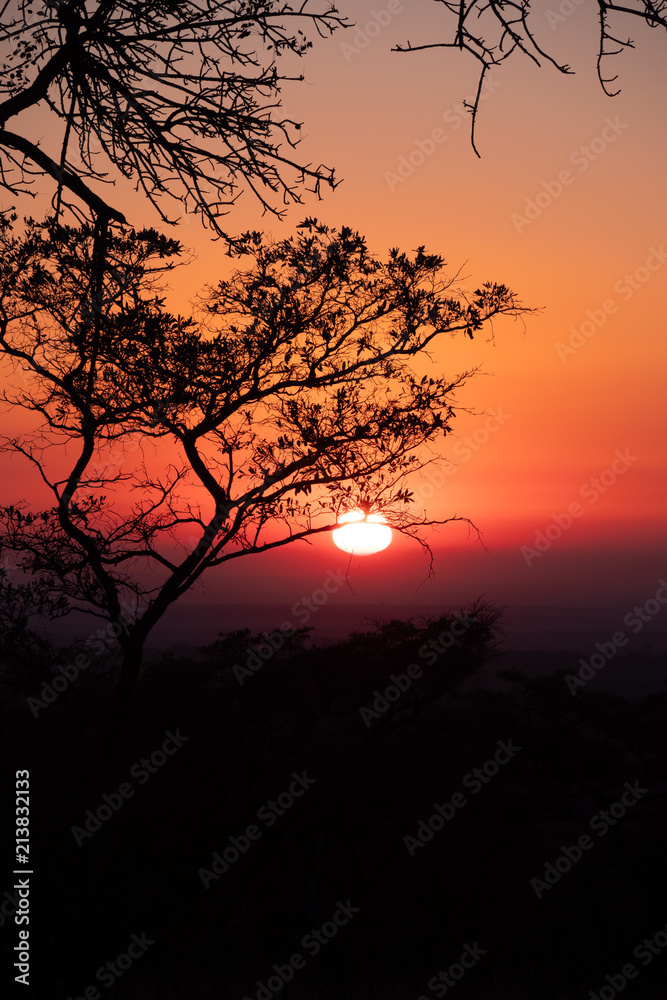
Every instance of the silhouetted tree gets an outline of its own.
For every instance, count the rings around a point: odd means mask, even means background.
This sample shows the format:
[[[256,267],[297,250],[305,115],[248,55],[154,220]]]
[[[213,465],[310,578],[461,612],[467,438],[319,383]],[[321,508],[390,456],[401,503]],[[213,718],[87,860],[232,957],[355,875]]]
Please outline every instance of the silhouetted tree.
[[[383,513],[395,529],[422,540],[420,528],[439,523],[411,511],[406,475],[426,464],[424,449],[450,432],[458,389],[470,375],[419,377],[408,364],[444,334],[473,336],[499,315],[519,316],[526,311],[507,287],[489,282],[467,295],[444,272],[443,259],[420,248],[411,256],[393,249],[385,262],[370,255],[363,237],[349,229],[330,230],[310,218],[297,237],[275,242],[247,232],[234,251],[250,265],[208,291],[198,318],[172,315],[159,294],[159,279],[178,259],[180,245],[152,231],[110,233],[102,306],[92,319],[88,293],[95,266],[94,229],[30,223],[26,238],[15,238],[6,218],[0,240],[0,349],[25,384],[5,399],[28,411],[33,429],[6,441],[4,447],[30,461],[56,502],[34,512],[21,503],[2,508],[2,545],[20,556],[21,565],[75,607],[113,622],[124,654],[120,692],[128,693],[139,671],[145,639],[167,609],[212,567],[334,529],[338,513],[354,506]]]
[[[397,52],[412,52],[438,48],[457,49],[470,55],[481,65],[477,91],[473,101],[464,102],[471,114],[471,142],[478,156],[475,140],[475,126],[486,73],[520,52],[539,67],[543,59],[563,74],[572,74],[570,66],[547,52],[541,36],[547,24],[550,32],[578,8],[573,5],[564,13],[562,3],[559,8],[537,13],[532,7],[530,0],[513,0],[488,3],[484,0],[435,0],[439,10],[447,13],[451,29],[446,41],[430,41],[414,44],[408,41],[393,48]],[[615,97],[620,91],[612,89],[618,75],[608,76],[606,66],[609,57],[620,54],[624,49],[634,47],[633,41],[624,36],[621,24],[629,19],[651,28],[667,29],[667,0],[632,0],[631,4],[618,4],[604,0],[588,0],[581,8],[581,18],[589,14],[596,17],[599,25],[599,38],[597,54],[597,76],[606,95]],[[535,17],[541,18],[542,32],[535,25]]]
[[[154,3],[71,0],[20,0],[3,5],[0,29],[0,96],[0,184],[13,194],[32,193],[33,178],[47,176],[57,180],[56,212],[67,197],[99,220],[125,222],[123,212],[96,188],[113,169],[141,189],[167,223],[167,201],[179,203],[185,211],[197,213],[219,235],[221,218],[245,186],[251,189],[266,209],[280,214],[275,202],[299,201],[298,184],[334,184],[333,169],[300,164],[282,149],[296,146],[300,125],[279,112],[281,83],[300,78],[279,72],[278,60],[285,55],[302,56],[311,45],[300,28],[308,25],[323,36],[345,24],[333,6],[313,12],[308,1],[296,5],[272,0],[180,0]],[[28,114],[38,107],[50,112],[50,141],[45,145],[31,138]],[[18,117],[27,119],[17,132],[9,123]]]

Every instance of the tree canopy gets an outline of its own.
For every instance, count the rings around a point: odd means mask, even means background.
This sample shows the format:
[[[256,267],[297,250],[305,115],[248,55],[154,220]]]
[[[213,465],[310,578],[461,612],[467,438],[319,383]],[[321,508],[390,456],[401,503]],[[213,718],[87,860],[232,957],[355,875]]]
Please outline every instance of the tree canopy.
[[[429,461],[422,450],[450,432],[458,389],[470,374],[421,376],[409,364],[443,334],[473,336],[500,315],[518,316],[526,311],[506,286],[489,282],[467,294],[446,271],[443,259],[420,248],[412,255],[393,249],[384,261],[372,256],[362,236],[346,227],[334,231],[308,218],[297,237],[276,241],[254,231],[240,238],[236,252],[246,266],[204,294],[198,314],[186,317],[169,313],[158,286],[181,252],[180,244],[152,231],[113,230],[109,236],[101,306],[93,315],[88,292],[95,275],[95,228],[29,223],[27,236],[14,236],[9,218],[4,222],[0,271],[0,350],[24,384],[3,394],[6,401],[29,412],[25,432],[6,440],[4,447],[33,463],[52,500],[38,511],[17,503],[2,508],[3,547],[18,554],[24,570],[50,582],[53,594],[66,596],[72,607],[119,622],[124,602],[134,605],[134,621],[125,622],[120,640],[127,652],[138,649],[167,608],[213,566],[335,529],[337,514],[354,506],[383,513],[395,529],[419,538],[419,529],[434,522],[413,509],[406,476]]]

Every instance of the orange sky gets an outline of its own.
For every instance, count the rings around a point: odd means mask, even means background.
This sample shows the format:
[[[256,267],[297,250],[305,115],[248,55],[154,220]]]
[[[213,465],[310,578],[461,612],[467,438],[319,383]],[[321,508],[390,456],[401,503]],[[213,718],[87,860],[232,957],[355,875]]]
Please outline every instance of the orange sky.
[[[469,276],[471,288],[485,279],[506,282],[527,304],[545,309],[522,324],[504,320],[495,328],[495,343],[445,340],[433,357],[436,370],[454,373],[479,365],[494,376],[476,378],[459,394],[462,405],[503,414],[502,424],[489,432],[486,415],[459,416],[446,453],[458,466],[421,504],[430,516],[468,515],[483,530],[487,553],[456,524],[432,534],[436,577],[422,586],[428,565],[417,545],[401,540],[380,555],[356,561],[350,572],[356,599],[411,602],[465,601],[484,591],[501,603],[632,605],[651,596],[667,567],[665,528],[665,290],[667,286],[667,189],[663,181],[667,134],[664,110],[667,73],[663,36],[632,23],[626,26],[638,46],[614,60],[623,92],[613,100],[604,96],[594,75],[597,44],[594,4],[588,1],[552,29],[544,13],[559,4],[532,5],[544,44],[577,71],[567,78],[547,66],[540,70],[517,56],[491,74],[492,90],[481,106],[477,140],[481,160],[470,149],[468,124],[455,109],[475,85],[475,67],[465,56],[449,51],[405,55],[389,53],[392,43],[443,38],[442,15],[430,0],[403,0],[390,22],[363,50],[351,54],[354,30],[318,43],[302,65],[308,82],[289,86],[284,95],[285,108],[305,125],[299,158],[335,165],[344,182],[319,203],[309,197],[282,222],[260,217],[248,194],[239,200],[227,223],[231,232],[261,226],[286,236],[306,213],[332,225],[350,224],[367,236],[370,247],[382,255],[394,244],[410,251],[422,243]],[[318,538],[312,546],[242,560],[212,577],[207,599],[274,601],[316,589],[330,568],[347,565],[328,538]],[[174,276],[175,296],[184,304],[192,289],[216,278],[227,263],[196,220],[186,220],[177,235],[198,254],[198,262]],[[529,561],[521,550],[577,501],[583,512],[543,554]],[[363,26],[385,2],[341,2],[339,8]],[[139,225],[157,220],[135,197],[119,199]],[[405,180],[396,181],[398,167],[421,147],[429,153]],[[629,457],[621,472],[609,472],[618,452]],[[603,475],[604,490],[590,483]]]

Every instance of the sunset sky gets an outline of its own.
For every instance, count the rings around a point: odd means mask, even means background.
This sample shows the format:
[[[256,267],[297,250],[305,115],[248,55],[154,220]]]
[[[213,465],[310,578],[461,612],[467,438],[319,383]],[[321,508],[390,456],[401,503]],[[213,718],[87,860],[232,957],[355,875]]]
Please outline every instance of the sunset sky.
[[[667,189],[663,179],[667,148],[665,35],[627,19],[620,27],[637,45],[609,63],[623,91],[613,100],[604,95],[596,78],[597,24],[592,0],[554,24],[558,3],[534,3],[534,24],[544,47],[576,71],[571,77],[517,55],[492,73],[476,130],[480,160],[470,146],[469,119],[459,107],[475,88],[477,67],[469,56],[449,50],[407,54],[391,53],[394,43],[444,40],[451,22],[432,0],[393,2],[390,22],[362,49],[351,51],[358,36],[354,29],[317,42],[301,65],[307,81],[284,89],[284,107],[304,125],[300,161],[334,165],[342,183],[319,202],[309,195],[281,221],[260,214],[249,193],[238,201],[226,223],[231,232],[261,227],[278,236],[288,236],[307,213],[332,226],[349,225],[366,235],[371,250],[383,256],[392,245],[410,251],[423,244],[465,275],[471,289],[487,279],[508,284],[527,305],[543,309],[522,321],[501,320],[493,338],[444,340],[433,356],[434,371],[454,374],[480,365],[485,373],[467,383],[457,400],[478,415],[459,415],[443,456],[454,464],[438,486],[414,479],[418,508],[434,518],[468,516],[482,532],[487,552],[462,524],[447,525],[428,536],[435,555],[435,578],[425,581],[429,563],[417,544],[400,538],[380,555],[353,560],[348,577],[355,593],[340,590],[333,602],[461,603],[483,593],[500,603],[572,606],[614,605],[628,610],[652,597],[667,569],[665,526],[665,290],[667,286]],[[312,543],[242,560],[209,575],[205,600],[291,604],[348,562],[326,536]],[[174,301],[185,311],[191,291],[221,276],[230,265],[194,218],[183,222],[176,234],[196,254],[196,262],[174,275]],[[564,518],[572,503],[581,511],[542,554],[529,556],[537,535]],[[341,2],[337,6],[363,29],[386,2]],[[139,198],[115,194],[136,225],[158,222]],[[13,458],[12,488],[22,482]],[[199,590],[185,600],[202,600]]]

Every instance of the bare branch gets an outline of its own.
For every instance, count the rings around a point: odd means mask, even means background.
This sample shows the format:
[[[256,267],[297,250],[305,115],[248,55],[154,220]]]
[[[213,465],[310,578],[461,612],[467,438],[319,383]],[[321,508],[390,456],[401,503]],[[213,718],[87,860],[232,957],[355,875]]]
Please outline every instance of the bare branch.
[[[471,143],[474,151],[479,156],[476,140],[476,128],[483,82],[489,68],[500,66],[516,53],[520,52],[539,67],[543,59],[564,75],[572,74],[570,66],[548,53],[539,39],[530,0],[433,0],[449,16],[451,41],[431,41],[421,44],[405,43],[394,46],[393,51],[404,53],[438,48],[464,51],[481,65],[474,104],[468,106],[471,116]],[[620,15],[630,15],[649,27],[667,28],[667,0],[637,0],[635,7],[618,5],[607,0],[597,0],[597,15],[599,19],[599,44],[597,56],[597,74],[604,92],[612,98],[620,92],[608,88],[617,78],[604,75],[603,64],[607,57],[620,54],[624,49],[634,47],[631,39],[621,39],[612,34],[609,26],[611,18]],[[587,7],[582,7],[580,16],[585,16]],[[551,16],[560,17],[552,11]]]

